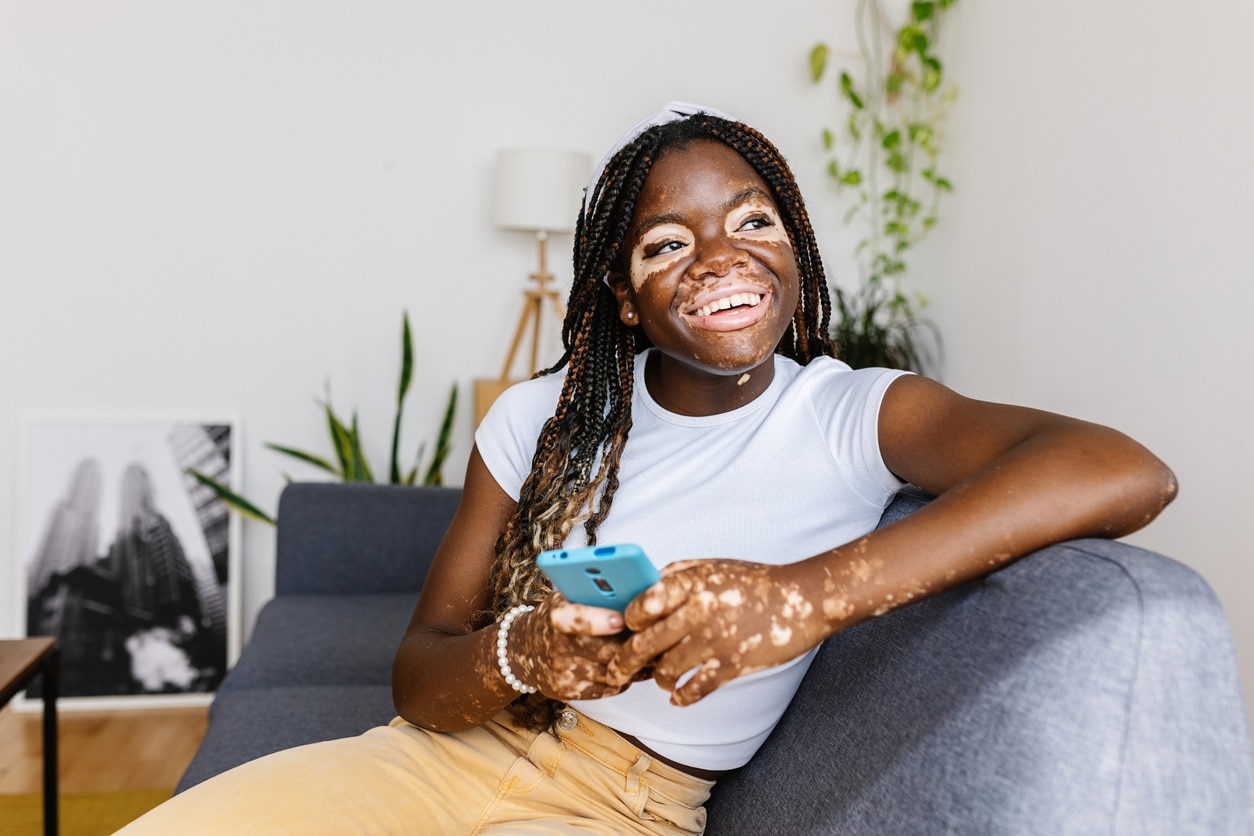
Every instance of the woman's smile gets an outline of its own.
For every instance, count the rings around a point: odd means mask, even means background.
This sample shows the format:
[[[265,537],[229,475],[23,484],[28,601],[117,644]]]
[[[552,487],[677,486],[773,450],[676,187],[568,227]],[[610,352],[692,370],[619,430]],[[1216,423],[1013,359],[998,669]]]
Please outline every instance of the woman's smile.
[[[770,309],[771,291],[758,285],[749,285],[743,282],[732,282],[704,292],[698,296],[697,300],[682,312],[691,327],[716,332],[736,331],[756,324],[766,317]]]

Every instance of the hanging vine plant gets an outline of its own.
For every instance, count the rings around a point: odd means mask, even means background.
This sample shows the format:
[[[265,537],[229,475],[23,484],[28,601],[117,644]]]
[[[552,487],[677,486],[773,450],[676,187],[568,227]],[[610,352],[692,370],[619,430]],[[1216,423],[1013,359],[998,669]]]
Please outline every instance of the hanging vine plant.
[[[909,296],[901,287],[909,251],[937,225],[941,196],[954,188],[938,168],[943,142],[943,126],[957,92],[944,84],[943,66],[936,51],[942,17],[958,0],[910,2],[907,20],[895,31],[886,25],[879,0],[858,0],[854,21],[862,67],[859,77],[841,69],[836,88],[848,115],[842,130],[823,129],[822,142],[828,156],[827,173],[839,193],[853,197],[844,222],[862,224],[865,231],[854,250],[861,281],[856,291],[834,287],[837,317],[831,330],[843,359],[854,367],[883,366],[921,371],[940,362],[940,335],[934,324],[920,315],[928,300],[920,292]],[[820,84],[826,77],[832,50],[822,42],[810,51],[812,81]]]

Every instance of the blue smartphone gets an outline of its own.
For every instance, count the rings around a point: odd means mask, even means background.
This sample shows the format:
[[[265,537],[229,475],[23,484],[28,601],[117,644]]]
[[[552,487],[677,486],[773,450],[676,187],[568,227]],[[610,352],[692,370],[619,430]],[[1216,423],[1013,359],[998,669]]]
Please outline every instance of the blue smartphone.
[[[660,579],[660,575],[640,547],[634,544],[621,544],[543,551],[537,558],[537,564],[556,588],[571,602],[612,609],[622,612],[634,597]]]

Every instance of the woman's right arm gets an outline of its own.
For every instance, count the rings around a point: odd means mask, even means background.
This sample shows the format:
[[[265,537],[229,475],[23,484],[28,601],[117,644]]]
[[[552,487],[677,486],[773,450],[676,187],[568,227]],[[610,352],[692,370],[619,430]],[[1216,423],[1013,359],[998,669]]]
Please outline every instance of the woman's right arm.
[[[503,679],[496,656],[497,625],[475,620],[489,605],[489,583],[496,542],[517,503],[493,479],[476,448],[471,451],[461,501],[433,561],[408,628],[395,656],[392,679],[393,699],[398,712],[407,722],[436,731],[459,731],[485,722],[520,695]],[[616,654],[621,641],[612,637],[624,628],[620,615],[611,610],[568,604],[555,594],[532,611],[516,618],[509,634],[510,665],[521,680],[540,689],[545,695],[562,700],[595,698],[622,690],[606,684],[608,661]]]

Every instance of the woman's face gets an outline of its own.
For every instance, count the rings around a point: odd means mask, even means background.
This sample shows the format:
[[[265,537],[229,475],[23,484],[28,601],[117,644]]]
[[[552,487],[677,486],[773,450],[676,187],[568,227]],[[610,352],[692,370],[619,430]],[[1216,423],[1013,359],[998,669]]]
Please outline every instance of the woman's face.
[[[689,368],[719,375],[742,374],[769,360],[788,327],[798,304],[798,270],[789,238],[767,184],[734,149],[714,140],[699,140],[683,148],[665,150],[655,162],[640,195],[625,245],[630,248],[628,275],[614,281],[622,321],[629,325],[640,324],[655,347]]]

